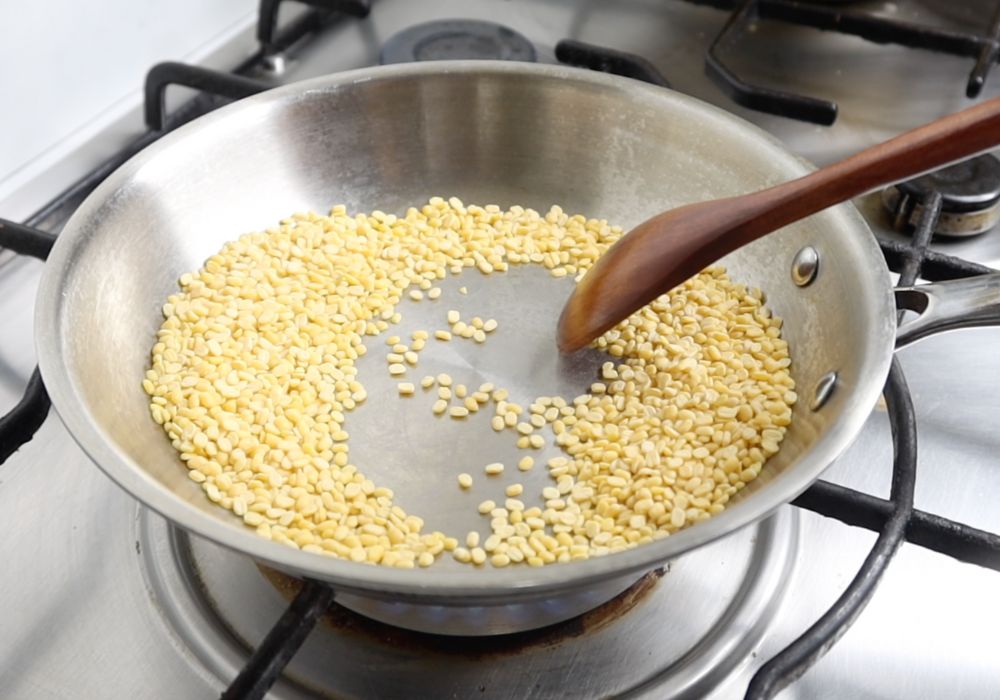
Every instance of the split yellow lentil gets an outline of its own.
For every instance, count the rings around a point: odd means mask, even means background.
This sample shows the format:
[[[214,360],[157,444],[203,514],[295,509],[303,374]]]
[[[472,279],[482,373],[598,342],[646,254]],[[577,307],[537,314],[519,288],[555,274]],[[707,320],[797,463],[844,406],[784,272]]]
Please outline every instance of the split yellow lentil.
[[[508,486],[503,507],[488,499],[478,505],[479,514],[489,517],[491,533],[483,545],[467,535],[465,548],[442,532],[424,532],[424,522],[395,505],[393,490],[371,482],[351,461],[345,416],[369,396],[357,377],[356,360],[369,350],[365,340],[402,320],[395,303],[442,296],[435,282],[471,266],[486,274],[506,271],[510,264],[540,264],[557,277],[579,278],[622,233],[607,222],[567,215],[555,206],[544,215],[528,209],[466,206],[456,199],[436,199],[399,217],[383,213],[351,215],[338,206],[327,216],[298,214],[267,231],[244,235],[207,260],[201,270],[181,276],[179,291],[169,297],[143,386],[152,398],[151,415],[165,430],[190,475],[212,501],[230,510],[261,535],[289,546],[364,563],[408,568],[430,566],[442,551],[462,563],[539,566],[614,553],[659,538],[722,511],[731,497],[758,475],[766,459],[779,449],[796,400],[787,345],[780,335],[781,321],[769,315],[760,293],[733,282],[721,268],[709,268],[624,321],[594,343],[610,357],[588,392],[574,398],[536,397],[526,410],[508,399],[508,391],[485,384],[468,396],[454,388],[464,405],[448,407],[451,392],[433,402],[432,412],[463,419],[491,398],[496,404],[493,429],[515,428],[519,446],[539,450],[547,441],[538,431],[548,431],[564,455],[547,461],[552,484],[541,491],[544,507],[524,503],[522,484]],[[397,335],[387,338],[389,374],[405,375],[431,333],[419,330],[408,347]],[[495,319],[463,321],[456,311],[445,314],[452,331],[434,331],[434,338],[447,341],[452,334],[482,343],[499,325]],[[423,389],[452,387],[451,377],[445,374],[421,379]],[[399,382],[398,394],[412,396],[414,383]],[[520,471],[530,471],[535,461],[528,456],[517,462]]]

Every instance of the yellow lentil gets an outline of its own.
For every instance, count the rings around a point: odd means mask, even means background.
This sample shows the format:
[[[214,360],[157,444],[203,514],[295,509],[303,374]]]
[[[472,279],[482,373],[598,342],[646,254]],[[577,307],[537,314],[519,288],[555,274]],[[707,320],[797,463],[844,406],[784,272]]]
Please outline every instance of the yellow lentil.
[[[622,232],[600,221],[568,216],[555,206],[545,215],[516,206],[507,212],[437,198],[399,218],[381,214],[351,216],[340,206],[327,215],[297,214],[276,228],[228,243],[197,272],[181,276],[179,292],[169,296],[143,388],[151,397],[151,411],[210,500],[228,508],[261,535],[297,547],[368,564],[407,568],[430,565],[441,550],[461,561],[484,564],[487,553],[476,545],[467,550],[442,533],[422,534],[423,522],[394,506],[392,491],[371,483],[349,460],[345,415],[368,397],[358,380],[354,361],[367,351],[363,336],[377,335],[402,318],[393,306],[404,294],[415,300],[441,296],[430,280],[473,266],[487,274],[521,263],[540,263],[556,276],[581,276]],[[525,428],[550,426],[563,456],[547,463],[556,485],[544,488],[545,509],[529,508],[509,494],[504,509],[489,501],[480,504],[479,513],[491,515],[491,564],[538,566],[619,551],[668,534],[721,511],[734,493],[758,476],[766,458],[778,451],[797,399],[780,321],[769,314],[759,293],[732,282],[721,268],[709,268],[605,333],[594,345],[610,356],[588,393],[568,401],[561,396],[535,398]],[[396,335],[386,339],[390,375],[404,374],[430,335],[418,330],[409,348]],[[498,405],[493,427],[518,427],[523,408],[507,401],[507,390],[481,387]],[[468,325],[449,312],[453,332],[482,343],[497,321],[473,318]],[[521,429],[518,445],[538,449],[546,443],[541,435]],[[465,417],[472,406],[452,406],[453,417]],[[339,505],[348,503],[363,514],[349,518]],[[436,415],[449,410],[443,397],[431,407]],[[400,382],[399,394],[413,394],[413,383]],[[314,418],[317,405],[330,420],[322,425]],[[451,377],[439,375],[440,387],[451,387]],[[435,378],[425,376],[420,386],[430,389]],[[517,466],[526,472],[533,464],[522,459]],[[340,311],[331,311],[330,300],[340,300]],[[458,222],[455,229],[435,222]]]

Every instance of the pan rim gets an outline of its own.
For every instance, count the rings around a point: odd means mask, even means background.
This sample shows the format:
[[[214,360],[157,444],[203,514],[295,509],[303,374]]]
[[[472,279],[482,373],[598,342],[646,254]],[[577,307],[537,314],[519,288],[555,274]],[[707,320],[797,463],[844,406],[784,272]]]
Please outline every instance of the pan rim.
[[[809,487],[855,439],[880,393],[888,372],[893,350],[895,326],[892,290],[888,270],[865,221],[850,202],[830,209],[846,217],[852,235],[864,241],[876,264],[865,265],[882,295],[873,301],[885,322],[879,327],[878,352],[862,367],[865,380],[852,388],[849,400],[824,436],[788,466],[782,489],[764,489],[710,519],[668,537],[617,554],[536,568],[520,567],[483,571],[404,570],[361,564],[301,551],[258,536],[252,529],[209,516],[174,493],[117,450],[90,415],[65,360],[65,339],[60,332],[64,282],[75,250],[90,232],[81,224],[141,168],[193,131],[203,129],[251,107],[299,100],[311,94],[333,92],[355,84],[433,74],[518,75],[537,79],[574,81],[597,89],[626,90],[642,99],[696,112],[706,119],[735,128],[773,147],[775,157],[804,174],[815,166],[793,154],[775,137],[729,112],[677,92],[591,71],[562,66],[494,61],[444,61],[365,68],[302,81],[266,91],[214,111],[163,136],[117,169],[79,206],[56,241],[43,272],[36,303],[35,338],[39,366],[52,403],[73,438],[96,465],[137,500],[185,530],[289,572],[328,582],[346,592],[447,601],[459,598],[481,604],[540,596],[562,589],[573,588],[649,570],[685,552],[711,542],[762,519]]]

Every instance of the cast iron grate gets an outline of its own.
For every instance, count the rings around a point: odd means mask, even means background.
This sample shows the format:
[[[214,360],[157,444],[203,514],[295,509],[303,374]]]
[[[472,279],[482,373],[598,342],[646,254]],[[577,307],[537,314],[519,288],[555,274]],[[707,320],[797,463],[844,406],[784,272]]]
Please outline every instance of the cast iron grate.
[[[833,124],[837,116],[837,105],[829,101],[756,86],[746,82],[726,66],[721,54],[746,37],[756,20],[771,20],[856,36],[875,43],[894,44],[970,58],[976,60],[966,80],[966,95],[971,98],[979,95],[990,72],[1000,57],[1000,3],[996,4],[994,15],[982,32],[948,30],[877,15],[861,10],[844,9],[839,3],[824,4],[794,0],[686,0],[693,4],[705,5],[731,11],[729,19],[708,50],[705,66],[707,75],[736,103],[760,111],[825,125]]]
[[[1000,536],[912,508],[916,475],[917,437],[915,413],[900,365],[894,361],[884,391],[894,447],[891,497],[884,499],[820,480],[794,501],[794,505],[880,534],[858,573],[835,604],[801,636],[758,670],[747,689],[747,698],[769,698],[799,677],[837,642],[864,609],[896,551],[905,540],[959,560],[1000,571]],[[157,65],[146,77],[146,117],[151,130],[69,188],[22,225],[0,219],[0,247],[44,260],[56,236],[41,229],[57,230],[82,199],[114,169],[165,132],[222,104],[219,98],[238,98],[267,88],[265,84],[244,76],[268,54],[299,41],[325,24],[348,16],[314,9],[279,34],[269,27],[261,51],[237,68],[232,75],[174,63]],[[710,0],[688,0],[724,9],[738,8],[720,39],[734,22],[745,22],[757,16],[844,31],[871,39],[978,57],[969,82],[970,95],[976,94],[999,53],[1000,10],[993,20],[989,37],[935,31],[786,0],[751,0],[741,3]],[[326,584],[310,580],[264,639],[222,698],[263,698],[336,595]],[[918,277],[932,282],[990,273],[992,269],[929,249],[935,219],[940,215],[940,195],[933,195],[910,241],[879,240],[888,266],[900,274],[900,286],[910,286]],[[49,400],[36,368],[18,405],[0,420],[0,464],[30,439],[49,413]],[[666,80],[642,58],[566,40],[556,49],[560,60],[665,86]],[[163,93],[170,83],[196,87],[203,92],[167,117],[163,105]],[[306,4],[343,10],[356,17],[367,13],[367,3],[312,0]],[[778,110],[801,98],[779,94],[780,99],[764,105]],[[261,13],[273,17],[280,1],[261,0]],[[784,113],[797,115],[796,107]]]
[[[845,9],[841,3],[804,2],[796,0],[685,0],[691,4],[708,6],[731,13],[705,54],[705,70],[710,79],[735,103],[753,110],[822,125],[832,125],[838,116],[838,105],[832,101],[752,84],[727,66],[724,55],[744,43],[752,44],[745,50],[752,51],[753,29],[759,20],[775,21],[855,36],[875,43],[892,44],[969,58],[975,61],[966,81],[966,95],[971,98],[979,95],[991,70],[1000,59],[1000,2],[996,3],[993,17],[982,32],[947,30],[857,10]],[[578,66],[598,69],[640,79],[648,62],[639,57],[630,57],[612,49],[566,40],[573,45],[571,59],[557,54],[559,60]],[[617,70],[606,66],[619,65]]]

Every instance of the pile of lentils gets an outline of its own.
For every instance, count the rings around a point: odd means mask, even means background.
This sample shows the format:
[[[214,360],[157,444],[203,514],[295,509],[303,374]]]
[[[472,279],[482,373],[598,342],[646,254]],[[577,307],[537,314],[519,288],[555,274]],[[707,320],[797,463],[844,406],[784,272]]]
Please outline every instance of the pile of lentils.
[[[612,553],[655,540],[722,511],[731,497],[757,476],[767,458],[779,450],[796,399],[787,345],[780,335],[781,322],[767,311],[760,292],[732,282],[722,268],[712,266],[642,309],[593,343],[610,356],[588,392],[574,398],[538,397],[526,407],[511,402],[504,387],[454,385],[449,375],[425,376],[419,385],[424,392],[438,388],[433,413],[460,421],[491,403],[493,430],[514,430],[520,448],[538,449],[546,443],[539,430],[550,430],[563,454],[546,462],[552,484],[540,493],[545,507],[525,507],[522,483],[506,487],[506,502],[483,501],[477,511],[491,518],[491,535],[481,544],[478,531],[459,539],[441,532],[425,532],[423,520],[394,504],[392,489],[371,482],[350,460],[346,415],[369,396],[357,377],[356,360],[369,350],[364,338],[380,335],[401,319],[395,307],[403,297],[438,299],[438,281],[472,267],[487,275],[505,272],[511,264],[538,264],[555,276],[580,278],[622,233],[620,227],[553,208],[543,215],[531,209],[467,206],[457,199],[435,198],[400,217],[378,211],[350,216],[341,205],[326,216],[309,213],[292,216],[275,228],[242,236],[208,259],[201,270],[181,276],[179,292],[168,297],[143,386],[151,398],[151,412],[208,498],[241,518],[261,536],[304,550],[360,562],[405,568],[430,566],[443,551],[462,563],[539,566]],[[481,343],[498,327],[495,319],[463,321],[454,310],[446,317],[451,330],[416,331],[408,345],[389,337],[389,374],[401,376],[427,342],[449,342],[455,337]],[[412,382],[399,382],[399,397],[411,397],[418,391]],[[533,469],[535,460],[527,455],[515,465],[521,472]],[[487,478],[504,472],[503,463],[485,465]],[[458,474],[460,489],[472,487],[471,474]]]

